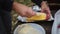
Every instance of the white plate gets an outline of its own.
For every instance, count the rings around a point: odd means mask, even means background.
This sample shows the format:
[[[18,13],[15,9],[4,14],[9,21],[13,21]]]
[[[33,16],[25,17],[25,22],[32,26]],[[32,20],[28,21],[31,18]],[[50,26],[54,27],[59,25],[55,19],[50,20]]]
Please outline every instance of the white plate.
[[[52,28],[52,33],[50,34],[59,34],[60,30],[58,27],[58,26],[60,23],[60,10],[58,10],[55,15],[54,18],[55,16],[54,21]]]
[[[23,24],[18,26],[17,27],[14,31],[14,34],[18,34],[18,30],[20,30],[26,26],[26,25],[29,26],[33,27],[33,28],[37,30],[35,31],[38,31],[42,33],[42,34],[46,34],[46,33],[43,27],[40,25],[33,23],[25,23],[27,24]],[[29,31],[29,34],[33,32]],[[29,29],[29,28],[28,27],[28,29]],[[39,32],[39,34],[40,34],[40,33]]]

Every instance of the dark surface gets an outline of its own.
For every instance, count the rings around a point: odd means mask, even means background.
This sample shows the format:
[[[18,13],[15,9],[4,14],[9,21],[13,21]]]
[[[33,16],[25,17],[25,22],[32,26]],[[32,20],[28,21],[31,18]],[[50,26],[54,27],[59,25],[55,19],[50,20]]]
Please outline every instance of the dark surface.
[[[51,9],[54,10],[52,9],[56,10],[60,9],[60,5],[58,4],[60,4],[60,0],[44,0],[48,2],[50,9]],[[51,4],[54,3],[54,5],[50,5],[51,2]]]
[[[60,3],[60,0],[43,0],[46,1],[49,3]]]
[[[50,9],[53,10],[59,10],[60,9],[60,5],[56,3],[54,4],[56,5],[49,5]],[[52,3],[51,2],[51,4],[52,4]]]

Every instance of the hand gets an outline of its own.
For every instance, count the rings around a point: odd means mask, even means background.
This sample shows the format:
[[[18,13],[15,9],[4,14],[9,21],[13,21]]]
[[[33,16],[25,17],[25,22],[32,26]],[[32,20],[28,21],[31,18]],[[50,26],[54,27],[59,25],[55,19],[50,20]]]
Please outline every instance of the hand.
[[[51,14],[49,8],[48,7],[44,9],[43,8],[41,12],[48,14],[47,15],[46,19],[47,17],[46,21],[47,20],[50,18]]]
[[[40,11],[46,13],[47,15],[47,19],[49,19],[51,15],[51,12],[47,4],[45,4],[47,3],[43,1],[41,5],[42,10]]]
[[[35,15],[35,12],[31,9],[33,8],[28,7],[24,7],[20,10],[17,11],[19,11],[19,15],[21,15],[23,17],[31,17]]]
[[[30,17],[35,15],[35,13],[32,9],[32,8],[26,6],[19,3],[17,3],[15,2],[13,6],[13,9],[21,16],[26,17]]]

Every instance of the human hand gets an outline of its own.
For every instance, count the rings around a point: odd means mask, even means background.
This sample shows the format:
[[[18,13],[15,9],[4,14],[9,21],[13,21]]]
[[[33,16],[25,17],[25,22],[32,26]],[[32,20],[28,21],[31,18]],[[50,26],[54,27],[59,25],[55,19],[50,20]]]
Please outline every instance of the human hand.
[[[25,17],[30,17],[35,15],[35,13],[32,9],[32,8],[26,6],[16,2],[13,3],[13,8],[20,16]]]
[[[45,4],[47,3],[43,1],[41,5],[41,12],[43,12],[47,14],[47,17],[45,18],[49,19],[51,15],[51,12],[47,4]]]
[[[35,11],[33,11],[31,7],[26,7],[28,6],[24,7],[20,10],[19,11],[19,15],[21,15],[23,17],[31,17],[35,15],[36,14]]]

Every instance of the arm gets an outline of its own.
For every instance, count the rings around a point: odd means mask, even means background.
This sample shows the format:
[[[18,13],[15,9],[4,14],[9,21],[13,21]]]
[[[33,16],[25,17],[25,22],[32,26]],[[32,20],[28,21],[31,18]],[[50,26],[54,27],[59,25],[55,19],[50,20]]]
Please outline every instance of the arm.
[[[15,2],[13,4],[13,9],[20,15],[26,17],[31,17],[31,16],[35,15],[35,12],[30,8],[22,4]]]

